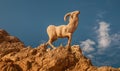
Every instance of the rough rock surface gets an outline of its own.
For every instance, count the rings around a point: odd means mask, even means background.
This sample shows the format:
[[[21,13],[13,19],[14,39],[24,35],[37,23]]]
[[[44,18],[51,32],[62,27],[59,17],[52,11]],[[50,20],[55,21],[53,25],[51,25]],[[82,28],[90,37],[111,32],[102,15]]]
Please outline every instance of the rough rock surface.
[[[55,49],[49,49],[43,44],[35,48],[33,48],[29,46],[25,47],[23,43],[17,38],[13,36],[11,36],[4,30],[0,30],[0,71],[120,71],[120,68],[114,68],[107,66],[97,67],[92,65],[91,61],[83,55],[81,50],[79,46],[77,45],[71,46],[69,51],[66,47],[61,46]]]

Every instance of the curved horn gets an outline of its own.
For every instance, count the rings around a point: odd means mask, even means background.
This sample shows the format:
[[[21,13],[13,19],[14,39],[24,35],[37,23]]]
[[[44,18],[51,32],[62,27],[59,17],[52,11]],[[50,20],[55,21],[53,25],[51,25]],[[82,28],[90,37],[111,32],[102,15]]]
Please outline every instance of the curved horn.
[[[71,15],[71,13],[67,13],[64,17],[64,21],[66,21],[67,17]]]

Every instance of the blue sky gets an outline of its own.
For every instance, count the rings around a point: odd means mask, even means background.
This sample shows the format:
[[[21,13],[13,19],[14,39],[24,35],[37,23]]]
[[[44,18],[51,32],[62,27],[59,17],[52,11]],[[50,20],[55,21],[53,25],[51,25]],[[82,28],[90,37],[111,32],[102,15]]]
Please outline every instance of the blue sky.
[[[120,4],[120,0],[0,0],[0,28],[7,30],[10,34],[16,36],[22,40],[26,45],[26,46],[31,45],[29,46],[35,47],[42,43],[46,42],[48,39],[47,32],[46,34],[46,29],[48,25],[52,24],[56,25],[67,24],[67,22],[64,22],[63,18],[66,13],[76,10],[78,10],[82,13],[79,16],[79,24],[77,30],[74,32],[72,41],[72,45],[76,44],[81,46],[81,47],[83,51],[86,56],[92,59],[93,64],[99,66],[104,65],[108,65],[116,67],[120,67],[120,51],[120,20],[120,8],[119,10]],[[62,43],[63,43],[64,46],[67,42],[67,39],[60,39],[53,44],[57,46]]]

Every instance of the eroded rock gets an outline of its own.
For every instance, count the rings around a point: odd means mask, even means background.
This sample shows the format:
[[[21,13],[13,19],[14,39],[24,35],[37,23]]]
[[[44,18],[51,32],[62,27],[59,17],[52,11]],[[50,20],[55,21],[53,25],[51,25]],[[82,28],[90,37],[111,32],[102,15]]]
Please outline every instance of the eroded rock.
[[[59,46],[58,48],[54,49],[49,49],[43,44],[35,48],[33,48],[30,46],[25,47],[23,43],[17,38],[12,36],[12,37],[4,30],[0,30],[0,62],[0,71],[120,71],[120,68],[114,68],[107,66],[97,67],[92,65],[91,60],[87,58],[83,55],[79,45],[74,45],[70,47],[70,50],[67,49],[67,47]]]

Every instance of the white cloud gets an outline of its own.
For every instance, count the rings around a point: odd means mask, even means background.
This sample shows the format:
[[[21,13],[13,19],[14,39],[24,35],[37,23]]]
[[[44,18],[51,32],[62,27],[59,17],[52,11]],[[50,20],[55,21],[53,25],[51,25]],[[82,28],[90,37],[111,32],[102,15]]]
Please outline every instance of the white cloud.
[[[104,22],[99,22],[99,27],[97,31],[98,41],[98,46],[99,48],[103,48],[103,49],[108,47],[110,45],[111,41],[111,39],[109,33],[109,29],[110,31],[109,27],[110,25],[108,23]]]
[[[111,36],[112,45],[120,45],[120,34],[118,33],[114,34]]]
[[[89,54],[86,56],[92,59],[94,56],[91,54]]]
[[[119,42],[120,40],[120,34],[118,33],[115,34],[111,36],[112,41],[117,42]]]
[[[96,17],[96,22],[101,22],[104,18],[107,13],[107,11],[103,10],[101,10],[97,12]]]
[[[100,11],[97,13],[97,17],[102,18],[103,18],[106,13],[106,11]]]
[[[82,50],[88,58],[92,59],[95,64],[102,65],[108,65],[106,64],[110,65],[111,63],[111,65],[120,64],[119,59],[120,61],[120,55],[117,54],[120,54],[119,49],[120,51],[120,33],[115,33],[110,35],[109,33],[110,31],[110,27],[109,23],[102,21],[98,21],[97,27],[95,27],[93,28],[97,34],[95,35],[98,36],[94,38],[95,41],[92,40],[94,39],[88,39],[90,38],[86,39],[88,40],[82,41],[80,45]],[[103,59],[104,57],[104,61],[102,63],[98,63]],[[113,60],[115,64],[113,64],[112,63]],[[114,55],[114,59],[113,57]],[[116,59],[117,57],[117,61]]]
[[[95,42],[89,39],[86,40],[81,42],[80,46],[82,47],[83,52],[85,52],[89,53],[95,50],[93,47],[94,44],[95,46]]]

